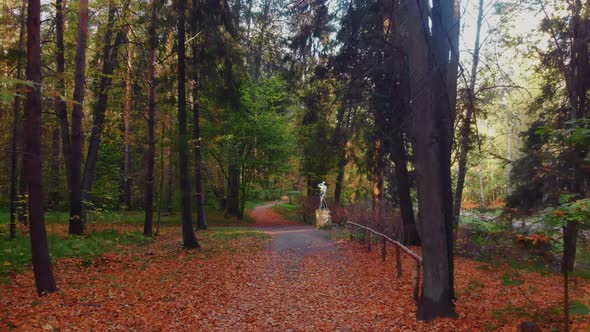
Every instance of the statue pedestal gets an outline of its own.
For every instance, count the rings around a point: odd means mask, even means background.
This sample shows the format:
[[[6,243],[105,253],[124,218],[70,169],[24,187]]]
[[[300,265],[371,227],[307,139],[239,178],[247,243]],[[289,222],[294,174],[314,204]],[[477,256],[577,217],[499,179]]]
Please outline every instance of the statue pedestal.
[[[315,210],[316,228],[323,228],[323,229],[327,228],[331,228],[331,221],[330,210],[326,209],[319,209]]]

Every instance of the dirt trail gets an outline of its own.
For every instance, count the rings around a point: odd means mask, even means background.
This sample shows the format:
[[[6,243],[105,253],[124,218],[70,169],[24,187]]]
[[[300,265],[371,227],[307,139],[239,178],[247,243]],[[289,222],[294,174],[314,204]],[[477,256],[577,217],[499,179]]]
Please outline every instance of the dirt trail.
[[[286,220],[278,213],[272,209],[273,203],[269,203],[255,208],[250,212],[250,216],[256,220],[254,227],[271,235],[272,237],[270,248],[271,252],[287,252],[301,256],[315,254],[325,250],[333,249],[334,241],[330,239],[327,232],[316,229],[311,226],[303,225],[290,221]]]

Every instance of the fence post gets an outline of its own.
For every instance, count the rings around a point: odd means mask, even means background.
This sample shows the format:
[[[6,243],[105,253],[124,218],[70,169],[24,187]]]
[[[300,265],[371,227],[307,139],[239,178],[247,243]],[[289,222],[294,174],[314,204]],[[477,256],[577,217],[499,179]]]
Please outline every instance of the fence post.
[[[415,276],[414,295],[414,299],[417,303],[419,300],[419,296],[420,278],[420,263],[416,262]]]
[[[396,244],[395,249],[396,263],[397,277],[400,278],[402,277],[402,267],[400,253],[400,249]]]
[[[370,253],[371,249],[371,232],[367,230],[367,234],[368,246],[368,250]]]
[[[385,262],[386,258],[386,241],[385,237],[382,237],[382,262]]]

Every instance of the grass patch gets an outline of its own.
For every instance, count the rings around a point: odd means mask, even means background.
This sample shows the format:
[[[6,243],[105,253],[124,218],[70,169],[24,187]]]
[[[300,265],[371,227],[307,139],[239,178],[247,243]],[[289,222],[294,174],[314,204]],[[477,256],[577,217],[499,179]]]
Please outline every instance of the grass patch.
[[[291,221],[295,221],[297,222],[301,221],[301,208],[299,205],[290,203],[283,203],[272,207],[272,209],[279,213],[281,216],[287,220]]]
[[[502,281],[504,286],[515,286],[524,284],[524,280],[520,278],[520,274],[516,273],[511,273],[513,274],[506,274],[502,275]]]
[[[553,328],[558,327],[562,324],[562,319],[563,311],[559,306],[555,305],[537,308],[527,308],[510,304],[509,304],[503,308],[494,310],[493,314],[495,319],[496,319],[503,325],[504,325],[516,319],[523,319],[532,321],[537,323],[543,327],[553,330]]]
[[[48,235],[49,249],[52,258],[71,257],[76,257],[87,258],[99,255],[112,250],[118,245],[144,245],[153,241],[152,238],[148,238],[144,236],[139,232],[132,232],[120,233],[115,230],[103,230],[105,231],[94,232],[87,235],[62,237],[55,235]],[[31,249],[30,238],[27,236],[19,236],[15,240],[0,241],[0,278],[4,279],[11,274],[23,272],[27,268],[31,261]]]
[[[268,239],[272,236],[266,233],[246,228],[234,227],[216,227],[207,232],[206,236],[214,239],[227,240],[232,240],[246,237],[250,237],[262,240]]]

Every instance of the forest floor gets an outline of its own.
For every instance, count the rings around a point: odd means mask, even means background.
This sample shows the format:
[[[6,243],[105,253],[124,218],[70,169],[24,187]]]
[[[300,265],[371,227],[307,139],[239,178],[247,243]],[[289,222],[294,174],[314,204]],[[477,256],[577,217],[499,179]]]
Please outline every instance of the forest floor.
[[[285,220],[269,204],[252,210],[250,214],[256,222],[248,227],[214,227],[198,234],[203,249],[186,251],[180,248],[180,227],[165,226],[155,242],[139,246],[118,246],[117,250],[92,259],[68,258],[57,259],[54,268],[60,291],[45,297],[36,297],[32,272],[13,275],[10,283],[0,285],[0,331],[21,330],[83,330],[155,331],[159,330],[192,331],[476,331],[494,330],[513,331],[521,320],[534,320],[547,329],[561,329],[562,278],[557,275],[546,275],[459,258],[456,263],[457,306],[458,320],[442,319],[430,323],[416,322],[415,317],[415,304],[412,298],[413,280],[413,262],[408,258],[403,258],[403,278],[397,279],[392,249],[385,263],[381,262],[379,249],[369,252],[360,244],[348,242],[340,230],[324,231]],[[590,306],[590,281],[576,278],[571,287],[574,301],[584,306]],[[574,316],[572,331],[589,331],[590,316]]]

